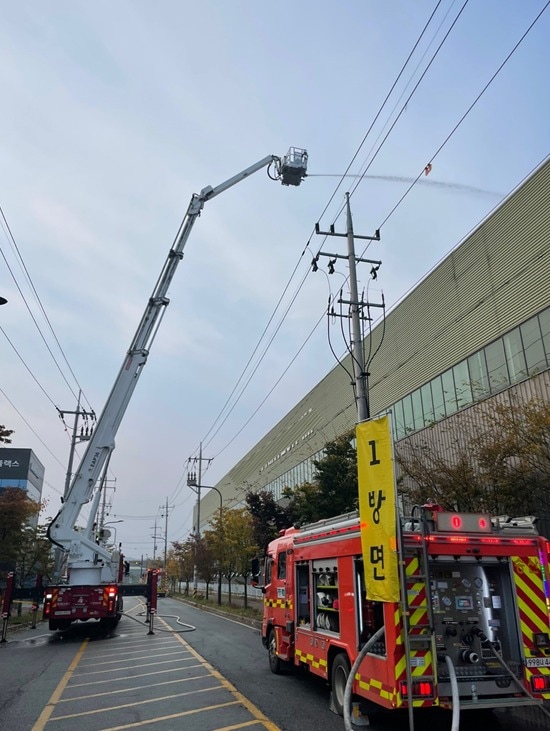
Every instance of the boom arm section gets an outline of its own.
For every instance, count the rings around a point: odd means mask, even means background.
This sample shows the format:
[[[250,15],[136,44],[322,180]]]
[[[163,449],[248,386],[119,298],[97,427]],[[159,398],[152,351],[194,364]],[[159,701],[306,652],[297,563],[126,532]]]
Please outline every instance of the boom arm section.
[[[291,148],[283,159],[271,154],[214,188],[209,186],[193,196],[144,313],[95,429],[89,441],[83,458],[64,499],[61,509],[48,528],[48,536],[51,541],[69,553],[71,559],[78,562],[81,568],[91,561],[95,567],[103,561],[110,561],[111,552],[94,541],[93,516],[85,530],[76,528],[76,522],[83,506],[90,501],[103,468],[115,445],[115,437],[135,387],[148,358],[151,347],[169,302],[167,293],[191,231],[206,202],[263,168],[268,167],[268,175],[284,185],[298,185],[306,175],[307,165],[307,152],[299,148]],[[97,512],[98,500],[94,500],[92,507]]]

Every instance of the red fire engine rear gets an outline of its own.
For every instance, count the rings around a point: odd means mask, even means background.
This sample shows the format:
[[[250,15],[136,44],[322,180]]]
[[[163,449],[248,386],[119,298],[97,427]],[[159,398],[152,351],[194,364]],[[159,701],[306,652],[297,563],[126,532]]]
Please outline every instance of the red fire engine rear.
[[[103,586],[56,586],[46,590],[44,597],[44,607],[43,614],[44,618],[49,620],[49,630],[67,629],[74,621],[99,620],[105,627],[115,627],[121,617],[123,605],[123,600],[119,593],[119,587],[115,584]]]
[[[332,688],[332,708],[342,714],[345,687],[349,671],[364,644],[383,626],[383,635],[370,648],[354,676],[353,695],[389,709],[424,706],[486,708],[536,704],[550,699],[550,591],[547,541],[538,535],[532,519],[493,521],[490,516],[433,512],[403,524],[400,563],[400,603],[370,601],[366,593],[358,516],[353,514],[323,521],[298,530],[293,528],[269,545],[265,568],[265,591],[262,639],[267,648],[271,670],[278,673],[283,664],[301,666],[329,681]]]

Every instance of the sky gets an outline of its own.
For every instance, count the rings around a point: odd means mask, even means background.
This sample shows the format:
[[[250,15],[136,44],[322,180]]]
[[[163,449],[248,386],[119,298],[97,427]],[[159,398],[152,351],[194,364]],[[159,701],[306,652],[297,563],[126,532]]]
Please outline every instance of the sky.
[[[0,424],[14,430],[11,447],[31,448],[45,467],[45,517],[56,514],[65,485],[73,416],[60,419],[58,411],[75,411],[80,388],[83,408],[101,412],[193,194],[219,184],[268,155],[283,156],[292,145],[309,153],[308,176],[299,187],[282,186],[260,171],[208,202],[194,227],[169,290],[170,303],[118,433],[109,468],[110,521],[126,555],[152,557],[166,541],[185,540],[191,529],[195,495],[185,483],[190,459],[202,452],[210,461],[202,483],[213,486],[336,365],[327,337],[326,301],[346,285],[347,264],[341,259],[329,277],[324,256],[314,273],[310,262],[318,251],[345,253],[345,239],[316,236],[313,228],[344,230],[343,204],[349,191],[355,233],[382,236],[363,255],[383,262],[374,282],[368,265],[358,265],[359,290],[391,307],[494,209],[549,153],[550,8],[545,11],[494,79],[495,74],[547,1],[401,0],[296,1],[210,0],[112,1],[27,0],[23,4],[0,0],[0,87],[3,102],[0,117],[0,294],[9,301],[0,310]],[[346,346],[338,325],[331,333],[332,346],[340,356]],[[81,444],[75,454],[75,468],[85,452]]]

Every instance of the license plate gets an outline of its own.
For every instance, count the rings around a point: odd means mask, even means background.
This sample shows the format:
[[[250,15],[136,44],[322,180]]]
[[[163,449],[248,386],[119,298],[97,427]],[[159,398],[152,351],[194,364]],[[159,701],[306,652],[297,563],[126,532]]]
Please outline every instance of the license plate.
[[[542,658],[527,658],[525,663],[527,667],[550,667],[550,657],[546,657]]]

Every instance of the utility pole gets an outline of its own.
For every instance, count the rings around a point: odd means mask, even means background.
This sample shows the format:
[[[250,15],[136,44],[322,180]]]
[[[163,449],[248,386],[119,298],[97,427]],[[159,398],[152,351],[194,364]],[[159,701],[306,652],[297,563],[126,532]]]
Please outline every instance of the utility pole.
[[[164,547],[164,573],[166,576],[167,562],[167,544],[168,522],[168,498],[166,498],[165,511],[165,524]]]
[[[76,444],[90,439],[93,434],[94,424],[96,417],[94,410],[90,412],[80,408],[81,395],[81,391],[79,390],[77,405],[76,411],[68,410],[58,410],[59,416],[63,421],[65,414],[74,414],[74,419],[69,460],[65,483],[64,494],[64,499],[66,499],[69,490],[72,474],[72,469],[74,457],[74,453]],[[84,417],[86,426],[81,427],[80,435],[78,432],[78,423],[80,415]],[[88,417],[92,422],[91,428],[88,424]]]
[[[380,231],[376,231],[374,236],[362,236],[354,235],[350,204],[350,195],[346,192],[346,233],[336,233],[332,224],[329,231],[321,231],[318,222],[315,227],[316,233],[327,236],[343,237],[347,238],[347,255],[319,252],[312,262],[313,272],[318,269],[317,263],[320,256],[329,257],[329,273],[334,273],[334,265],[337,259],[347,259],[349,268],[350,300],[340,298],[337,303],[349,305],[350,309],[350,315],[334,315],[342,317],[351,317],[352,331],[351,335],[350,352],[352,357],[354,376],[353,382],[357,409],[357,419],[359,423],[370,418],[370,406],[368,380],[369,374],[365,367],[361,321],[370,318],[364,314],[364,308],[377,307],[384,308],[384,303],[372,303],[359,298],[358,291],[356,266],[358,262],[372,264],[371,275],[374,279],[382,261],[361,258],[355,255],[355,238],[373,241],[380,241]]]
[[[63,420],[66,414],[74,415],[74,419],[72,432],[68,465],[66,476],[64,489],[63,502],[66,500],[69,490],[71,482],[74,457],[75,448],[77,444],[89,440],[93,434],[94,424],[96,420],[96,415],[94,411],[87,411],[80,408],[81,400],[81,389],[79,391],[76,410],[58,410],[59,417]],[[62,568],[62,549],[56,546],[54,554],[54,568],[56,581],[59,580]],[[78,433],[79,416],[85,418],[85,426],[81,427],[80,433]],[[88,419],[91,419],[91,425],[88,424]]]
[[[202,464],[205,460],[209,465],[213,458],[204,458],[202,452],[202,441],[199,448],[199,458],[188,458],[188,465],[191,463],[195,464],[198,463],[198,480],[196,472],[188,473],[187,483],[189,486],[193,486],[197,494],[197,518],[196,533],[197,541],[199,541],[201,536],[200,531],[200,510],[201,492],[202,470]],[[195,597],[198,589],[198,580],[197,567],[195,563],[194,572],[194,584],[193,593]]]

